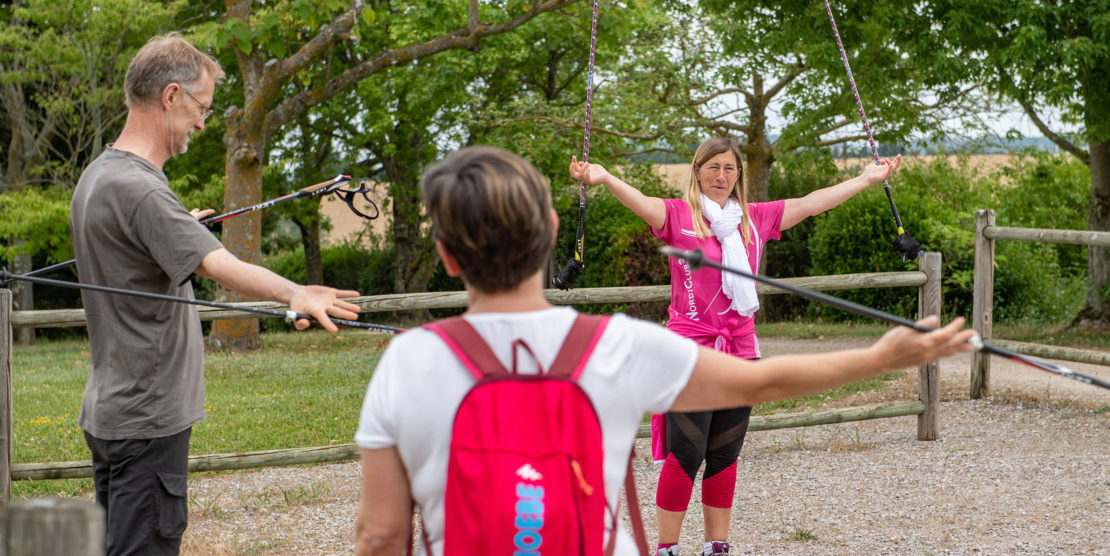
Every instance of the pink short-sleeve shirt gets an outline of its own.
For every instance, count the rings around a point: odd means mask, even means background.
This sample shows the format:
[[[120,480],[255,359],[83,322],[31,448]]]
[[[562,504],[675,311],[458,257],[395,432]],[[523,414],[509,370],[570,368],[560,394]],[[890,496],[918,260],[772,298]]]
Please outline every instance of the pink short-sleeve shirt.
[[[732,331],[730,345],[724,351],[743,358],[759,358],[759,349],[751,317],[742,316],[729,308],[730,301],[721,288],[721,271],[707,267],[692,271],[686,261],[671,257],[669,264],[671,279],[671,314],[683,316],[720,330],[726,328]],[[662,230],[651,229],[651,233],[673,247],[685,250],[701,249],[708,259],[720,262],[722,255],[720,243],[714,235],[699,240],[692,224],[692,215],[686,202],[681,199],[665,199],[666,217]],[[780,224],[786,202],[780,200],[764,203],[748,203],[748,209],[755,232],[752,236],[753,244],[746,245],[748,259],[752,272],[757,272],[766,241],[780,239]],[[715,337],[692,337],[699,344],[720,348]],[[681,318],[672,316],[667,326],[682,334],[676,322]]]

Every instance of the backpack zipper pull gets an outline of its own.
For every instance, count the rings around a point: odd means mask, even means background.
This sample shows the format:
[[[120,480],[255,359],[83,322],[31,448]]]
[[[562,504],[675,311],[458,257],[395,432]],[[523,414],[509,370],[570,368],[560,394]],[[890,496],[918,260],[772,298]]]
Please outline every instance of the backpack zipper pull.
[[[577,479],[579,488],[588,496],[592,495],[594,490],[593,487],[588,484],[582,474],[580,464],[575,460],[571,458],[570,465]]]

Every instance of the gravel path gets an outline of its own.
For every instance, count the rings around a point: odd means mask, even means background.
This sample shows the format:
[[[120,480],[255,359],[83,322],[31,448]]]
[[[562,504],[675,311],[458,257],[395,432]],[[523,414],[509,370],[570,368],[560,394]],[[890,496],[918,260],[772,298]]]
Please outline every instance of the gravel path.
[[[807,555],[951,554],[1110,555],[1110,393],[996,357],[992,362],[992,398],[985,400],[967,400],[970,355],[943,361],[939,441],[916,442],[916,416],[825,426],[751,433],[741,454],[731,533],[734,554]],[[190,482],[191,513],[184,545],[184,554],[350,554],[360,481],[357,463],[193,476]],[[658,468],[642,455],[649,452],[646,440],[640,440],[635,470],[650,542],[654,542],[654,493]],[[763,340],[763,354],[826,350],[869,344],[869,340],[770,340]],[[912,374],[881,393],[870,393],[830,405],[855,405],[916,397],[916,375]],[[696,487],[682,538],[684,554],[699,554],[702,542],[699,491]],[[1078,371],[1110,380],[1110,367],[1064,363]]]

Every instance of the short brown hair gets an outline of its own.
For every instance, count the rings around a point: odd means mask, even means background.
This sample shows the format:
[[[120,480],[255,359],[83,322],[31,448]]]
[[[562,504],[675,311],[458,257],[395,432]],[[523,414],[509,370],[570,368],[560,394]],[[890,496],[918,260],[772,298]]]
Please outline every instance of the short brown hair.
[[[546,263],[554,242],[554,223],[550,215],[552,204],[548,183],[536,168],[519,156],[499,148],[478,146],[466,148],[453,152],[426,171],[421,182],[421,191],[427,211],[432,220],[435,236],[460,266],[462,277],[470,287],[486,293],[496,293],[512,289],[539,270]]]
[[[125,89],[128,108],[137,103],[146,104],[156,101],[165,87],[171,83],[178,83],[191,93],[206,71],[217,84],[226,75],[217,61],[199,50],[176,33],[152,37],[136,54],[130,62],[125,78]]]

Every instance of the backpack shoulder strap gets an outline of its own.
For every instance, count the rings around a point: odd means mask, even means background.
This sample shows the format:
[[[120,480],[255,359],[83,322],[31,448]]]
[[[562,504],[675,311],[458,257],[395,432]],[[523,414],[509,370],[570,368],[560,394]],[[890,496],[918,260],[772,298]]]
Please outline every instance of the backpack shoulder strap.
[[[551,376],[568,378],[576,381],[582,372],[600,337],[609,321],[609,315],[599,316],[578,314],[547,374]]]
[[[443,340],[464,366],[478,381],[488,377],[510,373],[497,358],[479,333],[463,317],[451,317],[423,325],[423,327],[435,333]]]
[[[635,456],[634,446],[630,454],[626,473],[625,484],[626,497],[628,501],[629,515],[636,543],[641,555],[646,556],[650,554],[649,551],[642,517],[640,509],[633,470],[633,460]]]
[[[642,517],[640,509],[633,470],[633,461],[635,457],[635,447],[633,446],[628,459],[624,486],[628,507],[628,511],[638,552],[642,556],[650,556]],[[616,508],[612,512],[612,520],[610,526],[610,537],[604,552],[604,556],[612,556],[615,550],[620,502],[618,500]]]

